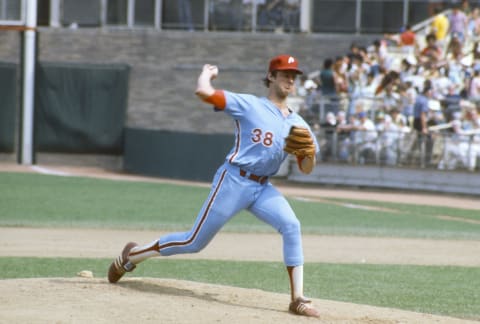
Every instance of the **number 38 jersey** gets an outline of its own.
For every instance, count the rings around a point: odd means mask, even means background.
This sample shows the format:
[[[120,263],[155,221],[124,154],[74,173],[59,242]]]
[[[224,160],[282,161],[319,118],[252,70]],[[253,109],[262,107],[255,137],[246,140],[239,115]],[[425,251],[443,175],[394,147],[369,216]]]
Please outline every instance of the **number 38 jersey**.
[[[235,129],[235,142],[233,147],[226,157],[226,161],[243,169],[254,174],[265,176],[273,176],[279,169],[281,164],[287,156],[283,149],[285,143],[284,139],[288,136],[291,125],[300,126],[308,128],[312,134],[318,153],[318,146],[316,138],[305,121],[296,112],[291,112],[287,117],[283,116],[280,110],[266,97],[257,97],[253,95],[245,94],[238,94],[224,90],[226,104],[223,111],[228,114],[234,119]]]

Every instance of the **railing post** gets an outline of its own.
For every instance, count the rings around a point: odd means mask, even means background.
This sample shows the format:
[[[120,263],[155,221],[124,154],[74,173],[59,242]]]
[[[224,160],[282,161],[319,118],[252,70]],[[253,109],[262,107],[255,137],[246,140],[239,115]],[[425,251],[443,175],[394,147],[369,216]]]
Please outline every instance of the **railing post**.
[[[420,137],[420,166],[421,168],[425,168],[426,164],[425,165],[426,151],[426,139],[424,134],[421,134]]]
[[[332,132],[331,150],[332,153],[331,154],[334,162],[338,160],[338,135],[336,130],[335,128],[333,134]]]
[[[361,30],[361,16],[362,4],[362,0],[356,0],[356,4],[355,23],[355,29],[357,34],[359,34]]]

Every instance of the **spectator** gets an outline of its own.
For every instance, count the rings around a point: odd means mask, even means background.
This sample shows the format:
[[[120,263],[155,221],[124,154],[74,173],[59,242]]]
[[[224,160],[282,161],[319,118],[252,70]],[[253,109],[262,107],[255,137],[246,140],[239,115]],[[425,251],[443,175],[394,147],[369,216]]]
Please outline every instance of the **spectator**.
[[[460,112],[461,112],[460,101],[461,103],[462,98],[457,89],[455,84],[451,83],[448,89],[448,91],[447,95],[443,98],[444,109],[447,121],[451,121],[452,120],[455,113]]]
[[[475,7],[472,12],[469,18],[468,27],[468,37],[469,37],[473,39],[478,39],[479,36],[480,38],[480,9],[479,7]]]
[[[464,44],[468,28],[468,18],[466,14],[462,10],[460,5],[456,4],[452,9],[452,11],[448,18],[449,18],[449,32],[452,37],[457,37],[461,44]]]
[[[414,106],[414,115],[413,128],[417,133],[417,140],[413,150],[418,152],[421,166],[425,166],[430,164],[433,145],[432,137],[430,135],[428,129],[429,105],[429,101],[432,95],[432,84],[430,80],[426,80],[423,89],[421,93],[417,95],[416,100]]]
[[[401,102],[401,98],[399,94],[393,89],[395,89],[395,85],[393,83],[389,83],[385,88],[383,94],[380,95],[379,98],[381,100],[381,104],[382,110],[386,113],[390,113],[391,110],[400,106]]]
[[[362,56],[360,51],[360,47],[355,43],[351,43],[349,51],[347,54],[351,62],[353,59],[353,57],[358,55]]]
[[[404,121],[407,126],[413,125],[413,115],[414,105],[416,100],[417,92],[413,86],[413,82],[408,81],[403,84],[400,93],[401,99],[401,105],[399,111],[399,115],[404,116],[406,120]],[[393,116],[396,122],[395,116],[391,115]],[[391,113],[393,114],[393,110]]]
[[[416,100],[414,106],[414,117],[413,128],[420,134],[424,135],[428,134],[428,129],[427,125],[429,108],[428,102],[431,97],[432,91],[432,86],[428,79],[425,83],[422,93],[421,93],[416,96]]]
[[[470,83],[468,95],[468,98],[473,101],[478,102],[480,101],[480,69],[476,69],[475,68],[473,77]]]
[[[431,28],[432,32],[435,35],[437,44],[440,48],[444,48],[446,40],[447,35],[449,30],[449,22],[448,17],[444,14],[442,12],[443,8],[435,8],[435,16],[433,20],[432,19]]]
[[[326,161],[330,160],[334,158],[335,147],[334,147],[336,139],[336,127],[337,121],[335,116],[333,112],[328,112],[326,115],[325,122],[321,123],[320,128],[322,131],[322,141],[319,142],[320,146],[321,160]]]
[[[408,54],[414,54],[416,49],[416,35],[414,31],[412,30],[412,26],[409,24],[407,24],[404,31],[400,34],[400,40],[399,45],[402,49],[403,53]]]
[[[419,56],[419,60],[422,65],[426,68],[434,67],[436,68],[442,59],[442,52],[441,48],[437,45],[436,36],[431,33],[426,36],[426,45],[421,51]]]
[[[460,7],[463,12],[464,12],[467,17],[471,15],[472,12],[469,0],[462,0],[461,3]]]
[[[335,96],[336,94],[336,88],[334,75],[333,68],[333,60],[330,58],[328,58],[324,60],[323,64],[323,68],[320,73],[319,78],[320,76],[320,89],[322,96]]]
[[[466,133],[462,128],[462,122],[458,119],[456,119],[451,122],[452,132],[450,135],[445,138],[445,145],[444,149],[443,156],[438,165],[438,169],[443,169],[452,170],[456,168],[460,165],[466,167],[468,163],[469,139],[468,135]]]
[[[379,135],[378,139],[379,157],[381,163],[391,166],[396,165],[398,156],[400,133],[398,126],[393,122],[392,118],[389,114],[385,114],[383,119],[378,123],[376,127]]]
[[[348,94],[348,90],[349,84],[347,73],[347,67],[348,65],[343,56],[337,56],[333,65],[333,73],[335,85],[336,93],[338,97],[342,94]]]
[[[336,118],[337,144],[337,153],[339,161],[347,161],[350,159],[351,143],[352,143],[351,136],[351,124],[348,122],[345,111],[338,111]]]
[[[372,47],[371,54],[371,62],[372,68],[374,68],[378,72],[380,68],[384,68],[388,70],[389,66],[388,52],[387,47],[384,41],[380,40],[375,40]]]
[[[405,58],[403,58],[401,62],[401,66],[399,74],[400,81],[405,82],[407,78],[411,77],[417,73],[417,68],[416,66],[417,62],[414,56],[410,55]]]
[[[363,111],[363,107],[361,102],[359,102],[357,108],[357,120],[353,124],[351,128],[354,131],[355,151],[358,157],[357,157],[356,161],[361,164],[370,163],[374,163],[376,159],[376,146],[377,132],[374,124],[365,111]]]
[[[375,92],[378,86],[377,80],[373,71],[369,71],[366,76],[366,80],[365,84],[361,85],[359,96],[361,98],[372,98],[372,100],[375,96]]]
[[[463,128],[470,136],[469,157],[468,155],[467,167],[470,171],[474,171],[476,169],[477,161],[480,157],[480,117],[478,113],[476,105],[473,104],[466,108],[465,113],[465,118],[463,122]]]
[[[317,124],[319,121],[319,112],[320,114],[318,100],[319,98],[317,90],[318,86],[313,80],[309,79],[305,81],[304,87],[306,92],[304,99],[305,105],[304,104],[305,110],[304,114],[307,121],[311,124]]]

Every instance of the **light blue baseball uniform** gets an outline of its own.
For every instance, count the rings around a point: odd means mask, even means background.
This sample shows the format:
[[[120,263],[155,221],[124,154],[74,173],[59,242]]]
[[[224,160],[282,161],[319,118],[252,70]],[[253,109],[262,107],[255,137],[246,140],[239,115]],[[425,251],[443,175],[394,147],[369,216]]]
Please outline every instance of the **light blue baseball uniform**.
[[[302,126],[310,129],[307,123],[294,111],[285,118],[279,109],[267,98],[224,91],[227,106],[222,110],[233,118],[235,126],[235,142],[233,147],[227,155],[224,163],[217,171],[214,177],[211,190],[199,213],[191,230],[186,232],[172,233],[159,238],[158,245],[160,254],[165,256],[183,253],[192,253],[197,252],[204,248],[221,228],[236,214],[243,209],[248,210],[258,218],[274,227],[283,236],[283,246],[284,262],[286,266],[295,266],[302,265],[304,261],[302,248],[300,223],[284,196],[268,181],[262,183],[249,179],[250,175],[261,176],[271,176],[276,174],[287,155],[283,148],[291,126]],[[312,137],[318,150],[318,145],[315,137],[312,132]]]

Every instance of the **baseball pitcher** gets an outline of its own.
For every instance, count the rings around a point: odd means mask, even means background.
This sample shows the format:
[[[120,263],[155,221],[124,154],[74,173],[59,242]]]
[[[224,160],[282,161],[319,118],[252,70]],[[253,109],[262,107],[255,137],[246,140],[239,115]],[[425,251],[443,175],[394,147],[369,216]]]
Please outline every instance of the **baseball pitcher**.
[[[241,94],[214,88],[211,82],[220,74],[217,66],[205,64],[198,78],[196,95],[205,102],[214,106],[214,110],[224,112],[233,118],[235,133],[235,141],[223,164],[219,167],[214,177],[210,193],[199,212],[191,230],[184,232],[167,234],[142,247],[130,241],[124,248],[120,256],[113,261],[108,272],[108,280],[112,283],[117,282],[125,273],[133,270],[140,262],[152,257],[199,252],[209,243],[220,229],[236,214],[242,210],[247,210],[261,220],[269,224],[282,235],[284,260],[290,280],[291,298],[289,309],[294,314],[316,317],[320,315],[303,294],[303,255],[300,223],[285,197],[268,181],[279,169],[283,161],[291,154],[295,156],[299,169],[304,173],[309,174],[315,166],[318,145],[316,139],[306,122],[287,106],[286,99],[294,89],[294,82],[298,74],[302,73],[295,58],[289,55],[280,55],[271,59],[264,83],[268,89],[266,98],[247,94]]]

